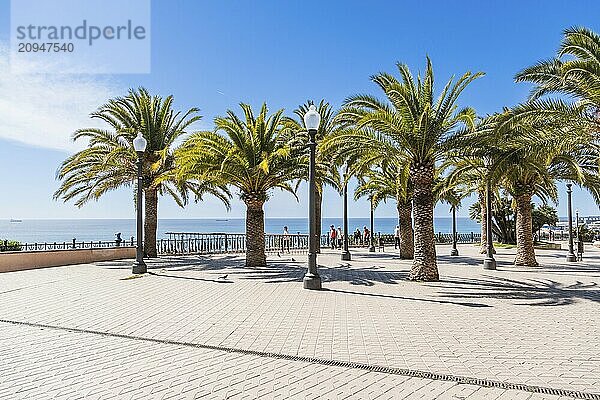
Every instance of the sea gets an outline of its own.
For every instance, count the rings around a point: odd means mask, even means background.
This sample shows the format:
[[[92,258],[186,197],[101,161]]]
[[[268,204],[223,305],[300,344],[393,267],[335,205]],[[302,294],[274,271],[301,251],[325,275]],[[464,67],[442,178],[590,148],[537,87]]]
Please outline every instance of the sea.
[[[15,240],[28,243],[39,242],[62,242],[74,240],[80,241],[106,241],[115,240],[115,233],[121,233],[122,239],[128,239],[135,235],[135,220],[131,219],[24,219],[19,222],[7,220],[0,220],[0,240]],[[221,219],[159,219],[157,234],[158,238],[168,238],[168,232],[227,233],[245,233],[245,220],[241,218],[223,218]],[[290,233],[307,233],[308,227],[308,222],[306,218],[265,218],[265,233],[282,233],[283,227],[287,226]],[[397,224],[397,218],[374,218],[374,231],[381,233],[393,233],[394,229]],[[479,232],[480,227],[477,222],[465,217],[457,217],[457,232],[462,233]],[[436,233],[452,233],[452,221],[450,217],[435,217],[434,222],[434,229]],[[353,231],[370,225],[370,218],[349,218],[349,232]],[[342,226],[342,218],[322,218],[322,233],[326,235],[329,225]]]

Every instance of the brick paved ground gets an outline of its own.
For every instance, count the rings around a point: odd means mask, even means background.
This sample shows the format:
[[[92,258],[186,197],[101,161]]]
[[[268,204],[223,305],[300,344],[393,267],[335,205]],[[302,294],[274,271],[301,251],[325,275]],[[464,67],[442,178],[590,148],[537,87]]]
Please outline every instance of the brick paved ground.
[[[599,307],[600,251],[587,252],[585,262],[566,264],[564,252],[538,251],[541,268],[524,269],[511,266],[513,250],[498,249],[499,271],[483,271],[475,247],[460,246],[461,256],[450,258],[448,247],[438,246],[441,282],[423,284],[405,281],[411,262],[396,259],[392,253],[356,253],[352,262],[340,262],[337,254],[327,253],[319,257],[325,290],[321,292],[301,290],[305,255],[271,257],[268,269],[245,269],[239,256],[166,258],[152,263],[152,274],[130,280],[129,262],[114,262],[0,274],[0,320],[30,324],[0,323],[0,397],[17,398],[69,397],[124,398],[236,397],[365,398],[559,398],[546,395],[375,372],[352,368],[192,347],[197,344],[374,365],[592,393],[600,393]],[[184,343],[179,345],[162,342],[166,340]]]

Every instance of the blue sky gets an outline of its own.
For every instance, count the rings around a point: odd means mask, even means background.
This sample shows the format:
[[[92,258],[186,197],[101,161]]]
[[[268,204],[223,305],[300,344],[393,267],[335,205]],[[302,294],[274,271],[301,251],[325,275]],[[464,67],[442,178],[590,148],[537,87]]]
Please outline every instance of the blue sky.
[[[59,164],[74,148],[68,139],[76,127],[93,125],[86,115],[110,96],[124,94],[129,87],[146,86],[152,93],[173,94],[178,108],[200,107],[203,118],[198,128],[209,128],[213,118],[242,101],[258,106],[265,100],[273,111],[284,107],[288,113],[307,99],[326,99],[337,107],[352,93],[377,93],[368,76],[380,71],[394,72],[396,60],[406,63],[414,70],[422,68],[427,54],[432,58],[439,89],[452,74],[461,74],[468,70],[485,72],[486,76],[473,84],[463,95],[461,103],[475,108],[479,114],[489,113],[525,100],[529,85],[512,83],[515,72],[542,59],[553,55],[561,39],[562,29],[574,25],[583,25],[599,32],[600,1],[512,1],[492,2],[470,1],[386,1],[371,3],[360,1],[263,1],[241,2],[227,1],[157,0],[152,2],[152,65],[150,74],[85,76],[14,76],[6,71],[6,59],[0,61],[0,167],[3,185],[0,200],[0,218],[128,218],[134,216],[131,189],[119,190],[81,209],[53,201],[52,194],[59,184],[53,177]],[[180,209],[169,199],[160,200],[160,216],[167,218],[194,218],[224,216],[226,211],[218,201],[208,198],[203,202]],[[301,187],[299,204],[288,194],[274,192],[266,208],[267,217],[304,217],[306,213],[306,187]],[[0,0],[0,50],[9,43],[10,1]],[[598,207],[586,193],[575,188],[574,201],[584,215],[600,214]],[[329,189],[325,194],[324,217],[340,216],[340,198]],[[367,202],[362,200],[351,205],[350,216],[368,216]],[[377,216],[395,216],[395,205],[387,204],[377,210]],[[236,198],[230,217],[244,216],[244,205]],[[567,213],[564,193],[558,206],[560,216]],[[448,216],[448,207],[437,206],[435,215]],[[465,216],[467,206],[459,212]]]

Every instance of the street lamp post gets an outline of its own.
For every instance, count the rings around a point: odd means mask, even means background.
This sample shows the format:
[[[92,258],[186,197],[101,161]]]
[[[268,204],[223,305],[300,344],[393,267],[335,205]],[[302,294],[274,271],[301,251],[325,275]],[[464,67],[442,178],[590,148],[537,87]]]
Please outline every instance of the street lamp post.
[[[457,248],[457,238],[456,217],[456,208],[453,204],[451,207],[452,213],[452,249],[450,255],[453,256],[458,256],[459,254]]]
[[[303,286],[306,289],[319,290],[322,288],[322,282],[317,270],[317,242],[318,234],[316,231],[316,203],[315,205],[316,195],[315,170],[316,144],[315,138],[320,122],[320,116],[314,105],[311,105],[304,117],[305,126],[309,134],[309,139],[308,146],[310,151],[309,172],[309,242],[308,265],[308,270],[303,279]]]
[[[349,252],[348,243],[348,203],[347,194],[348,164],[346,167],[344,174],[343,199],[343,250],[341,254],[341,260],[346,261],[351,261],[351,253]]]
[[[576,209],[576,223],[575,227],[576,231],[575,232],[575,238],[578,243],[579,241],[579,211],[580,210]]]
[[[572,223],[572,184],[567,182],[568,205],[568,230],[569,228],[568,236],[569,240],[568,253],[566,259],[569,262],[576,262],[577,258],[574,252],[573,244]]]
[[[369,252],[375,252],[374,235],[374,203],[372,195],[370,198],[370,243]]]
[[[484,260],[483,267],[485,269],[492,270],[496,270],[496,260],[494,259],[493,250],[492,225],[492,204],[491,199],[492,195],[491,184],[488,177],[486,184],[486,234],[487,238],[486,249],[486,256]]]
[[[146,149],[147,143],[146,139],[142,135],[140,132],[133,141],[133,147],[137,154],[137,187],[136,210],[137,216],[136,220],[137,228],[137,237],[136,258],[132,270],[133,274],[142,274],[147,272],[147,267],[143,259],[143,234],[142,207],[143,185],[142,169],[143,163],[143,156]]]

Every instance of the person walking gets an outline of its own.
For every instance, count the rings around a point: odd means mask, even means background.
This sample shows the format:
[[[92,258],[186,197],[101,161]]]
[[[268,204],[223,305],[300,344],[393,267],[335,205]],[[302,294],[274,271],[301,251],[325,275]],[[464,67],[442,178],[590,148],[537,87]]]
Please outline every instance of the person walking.
[[[337,229],[337,247],[341,249],[342,247],[343,236],[342,231],[340,226],[338,226]]]
[[[358,246],[361,244],[361,233],[359,228],[356,228],[355,232],[354,233],[354,243],[357,247]]]
[[[399,225],[397,225],[394,231],[394,243],[395,249],[399,249],[400,247],[400,230]]]
[[[370,242],[370,230],[365,226],[364,225],[363,232],[363,245],[368,246],[369,246]]]
[[[332,249],[336,249],[337,243],[337,232],[334,225],[332,225],[330,226],[329,237],[331,248]]]
[[[283,230],[282,245],[282,253],[287,247],[287,252],[290,253],[290,244],[291,238],[287,226],[284,226]]]

